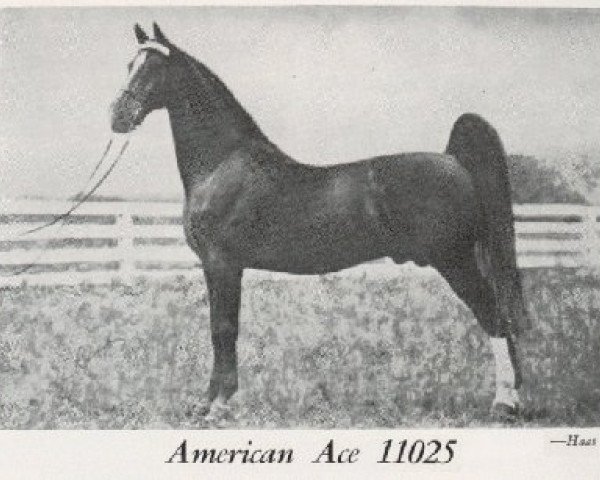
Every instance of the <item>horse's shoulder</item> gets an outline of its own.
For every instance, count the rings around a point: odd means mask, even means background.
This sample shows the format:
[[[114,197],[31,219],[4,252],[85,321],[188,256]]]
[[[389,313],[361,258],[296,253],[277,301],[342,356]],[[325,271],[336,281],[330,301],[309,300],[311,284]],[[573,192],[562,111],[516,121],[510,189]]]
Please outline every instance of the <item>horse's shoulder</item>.
[[[222,162],[216,170],[207,175],[199,181],[194,184],[188,195],[187,204],[187,208],[191,216],[218,214],[225,209],[230,200],[242,186],[244,179],[244,175],[243,162],[238,161],[239,159],[232,158],[231,161]]]
[[[239,202],[246,192],[250,191],[255,185],[265,184],[265,167],[258,160],[261,154],[252,149],[244,148],[230,152],[214,171],[200,179],[194,184],[189,193],[187,203],[187,208],[191,217],[202,218],[224,215],[235,203]]]

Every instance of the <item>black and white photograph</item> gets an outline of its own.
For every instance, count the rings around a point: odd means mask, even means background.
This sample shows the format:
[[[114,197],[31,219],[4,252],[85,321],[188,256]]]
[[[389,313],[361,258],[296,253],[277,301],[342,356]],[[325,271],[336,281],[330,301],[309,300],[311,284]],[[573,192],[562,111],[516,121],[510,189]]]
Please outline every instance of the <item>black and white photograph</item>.
[[[5,7],[0,14],[0,430],[211,430],[486,429],[599,428],[600,412],[600,9],[389,6],[277,6],[232,7]],[[555,439],[599,450],[597,438],[565,437]],[[184,458],[183,443],[170,445],[161,461]]]

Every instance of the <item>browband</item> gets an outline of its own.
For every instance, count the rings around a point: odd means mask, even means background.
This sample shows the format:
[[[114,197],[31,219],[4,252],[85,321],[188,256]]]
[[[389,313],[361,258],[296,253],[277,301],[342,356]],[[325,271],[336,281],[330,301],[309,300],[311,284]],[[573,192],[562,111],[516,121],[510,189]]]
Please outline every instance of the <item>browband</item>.
[[[166,56],[170,56],[170,49],[165,46],[155,41],[151,40],[147,40],[147,41],[139,46],[139,50],[154,50],[159,52]]]

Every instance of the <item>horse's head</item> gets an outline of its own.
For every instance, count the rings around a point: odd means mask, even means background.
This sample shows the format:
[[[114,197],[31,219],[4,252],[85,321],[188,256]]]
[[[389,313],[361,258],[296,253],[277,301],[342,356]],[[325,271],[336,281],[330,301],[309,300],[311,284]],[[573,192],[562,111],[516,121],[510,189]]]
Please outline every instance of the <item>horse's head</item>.
[[[134,29],[138,44],[138,51],[135,57],[128,65],[129,73],[124,86],[112,105],[112,130],[117,133],[128,133],[138,126],[151,111],[165,107],[166,99],[166,91],[169,61],[172,47],[157,25],[153,24],[154,39],[150,39],[141,27],[137,23]]]

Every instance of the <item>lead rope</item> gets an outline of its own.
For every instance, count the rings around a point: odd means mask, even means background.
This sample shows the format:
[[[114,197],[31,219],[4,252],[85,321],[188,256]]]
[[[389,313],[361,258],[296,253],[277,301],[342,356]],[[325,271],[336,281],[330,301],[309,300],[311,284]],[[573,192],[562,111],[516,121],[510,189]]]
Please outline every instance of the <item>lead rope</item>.
[[[50,221],[40,226],[25,231],[20,233],[21,236],[33,233],[49,227],[68,217],[88,199],[102,184],[115,167],[129,144],[129,138],[126,139],[115,159],[107,170],[86,194],[84,193],[88,185],[104,162],[110,150],[113,143],[113,138],[111,137],[101,157],[95,166],[84,187],[75,197],[76,199],[67,212],[57,216]],[[51,240],[48,240],[39,253],[31,262],[15,272],[1,276],[18,276],[28,271],[34,266],[39,263],[39,261],[47,251]],[[66,224],[64,223],[59,226],[59,231]]]
[[[24,235],[39,231],[53,225],[66,218],[84,203],[97,190],[112,171],[123,154],[129,143],[129,139],[127,139],[123,145],[119,153],[111,165],[103,175],[96,183],[89,192],[78,199],[67,212],[57,216],[52,220],[42,225],[26,231],[20,235]],[[80,192],[77,196],[79,196],[84,192]]]
[[[113,143],[113,136],[111,136],[103,153],[100,159],[95,166],[93,170],[88,178],[86,186],[82,190],[86,190],[87,186],[103,163]]]

